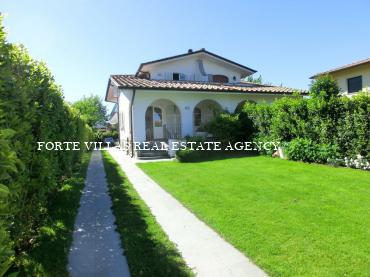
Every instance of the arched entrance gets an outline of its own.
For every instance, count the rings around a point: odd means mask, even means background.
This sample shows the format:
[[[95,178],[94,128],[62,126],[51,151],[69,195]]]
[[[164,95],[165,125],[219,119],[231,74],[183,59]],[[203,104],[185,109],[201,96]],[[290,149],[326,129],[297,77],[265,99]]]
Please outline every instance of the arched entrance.
[[[171,139],[177,139],[181,138],[181,116],[180,111],[176,104],[169,100],[165,99],[154,100],[148,107],[145,114],[146,141],[162,140]]]
[[[221,113],[222,109],[222,107],[216,101],[207,99],[200,102],[194,107],[193,114],[193,127],[194,133],[197,132],[204,132],[203,128],[205,124],[209,122],[214,118]]]

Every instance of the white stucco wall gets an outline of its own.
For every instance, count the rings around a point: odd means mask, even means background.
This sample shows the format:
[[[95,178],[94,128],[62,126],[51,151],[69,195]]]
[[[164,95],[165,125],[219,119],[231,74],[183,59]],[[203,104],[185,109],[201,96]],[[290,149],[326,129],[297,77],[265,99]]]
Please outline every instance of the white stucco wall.
[[[197,61],[200,58],[203,62],[203,66],[206,74],[218,75],[223,75],[227,76],[230,82],[240,82],[241,75],[241,71],[231,66],[224,62],[224,63],[219,62],[205,55],[200,56],[196,55],[194,56],[184,57],[178,60],[170,60],[166,62],[146,66],[146,70],[150,71],[151,79],[167,79],[170,75],[172,78],[172,73],[181,73],[186,75],[186,80],[199,81],[205,81],[201,74]],[[235,75],[236,80],[232,80]]]
[[[118,110],[119,118],[119,125],[120,143],[121,143],[130,137],[130,103],[132,98],[133,92],[131,89],[121,89],[119,92],[119,96],[118,100],[119,106]]]
[[[145,141],[146,137],[145,128],[145,114],[147,107],[151,105],[155,100],[162,99],[166,99],[175,103],[180,110],[181,118],[181,126],[182,136],[193,135],[193,112],[194,108],[200,101],[208,99],[216,101],[225,110],[233,112],[239,103],[245,100],[251,100],[259,103],[263,102],[270,103],[276,99],[280,98],[283,96],[276,95],[260,94],[230,93],[208,92],[196,92],[178,91],[144,90],[136,90],[133,108],[133,125],[134,141]]]

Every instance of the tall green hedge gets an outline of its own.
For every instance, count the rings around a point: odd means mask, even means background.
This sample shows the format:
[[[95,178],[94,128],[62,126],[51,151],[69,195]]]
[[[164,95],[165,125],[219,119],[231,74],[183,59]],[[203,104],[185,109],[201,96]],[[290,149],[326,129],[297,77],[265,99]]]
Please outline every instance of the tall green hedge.
[[[329,144],[338,146],[338,150],[342,158],[347,157],[354,157],[359,154],[369,157],[370,147],[370,96],[367,94],[360,94],[351,98],[343,97],[332,97],[328,98],[320,97],[313,97],[308,99],[300,97],[288,97],[277,100],[272,105],[246,103],[239,117],[248,119],[253,122],[254,137],[266,137],[283,142],[289,142],[295,139],[301,138],[308,139],[314,143],[321,144]],[[245,128],[251,129],[247,123]]]
[[[37,141],[86,141],[92,135],[91,131],[72,108],[64,101],[61,89],[55,82],[52,75],[45,65],[32,59],[24,48],[7,42],[5,33],[0,21],[0,184],[0,276],[6,272],[12,264],[17,262],[17,257],[31,248],[39,227],[48,215],[47,206],[48,200],[55,194],[63,178],[70,176],[73,168],[79,161],[82,153],[78,151],[37,151]]]
[[[303,98],[300,94],[282,98],[270,104],[257,104],[250,102],[246,102],[241,110],[235,114],[222,114],[213,121],[207,125],[207,131],[214,134],[217,138],[223,141],[227,140],[232,141],[253,139],[262,141],[271,140],[283,142],[290,142],[295,140],[308,142],[309,145],[317,145],[319,149],[335,149],[335,154],[342,158],[346,157],[353,158],[359,154],[370,159],[370,94],[365,92],[351,98],[339,96],[339,88],[335,81],[329,76],[325,76],[314,81],[312,85],[309,98]],[[230,130],[227,132],[220,132],[220,130]],[[225,122],[225,118],[232,119]]]

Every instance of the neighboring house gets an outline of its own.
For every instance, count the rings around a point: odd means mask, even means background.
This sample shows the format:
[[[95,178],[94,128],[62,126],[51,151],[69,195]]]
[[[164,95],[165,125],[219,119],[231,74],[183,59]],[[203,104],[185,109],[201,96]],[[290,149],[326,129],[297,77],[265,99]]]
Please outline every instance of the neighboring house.
[[[341,90],[341,93],[350,97],[356,94],[361,91],[368,91],[370,88],[370,58],[368,59],[359,61],[354,63],[339,67],[323,72],[317,74],[309,78],[314,79],[320,76],[327,75],[331,75],[337,82]]]
[[[203,49],[196,51],[189,49],[187,53],[141,64],[135,75],[110,75],[105,100],[118,104],[118,114],[120,143],[152,141],[167,141],[171,139],[180,139],[190,135],[204,134],[203,126],[223,110],[233,112],[246,101],[263,102],[269,103],[284,96],[290,96],[295,90],[290,88],[267,85],[260,85],[243,81],[244,78],[257,72],[250,68],[212,53]]]
[[[107,130],[107,123],[103,121],[99,122],[97,122],[94,126],[94,128],[95,130],[103,132]]]
[[[114,107],[113,107],[111,112],[109,116],[108,123],[113,129],[119,129],[117,128],[118,126],[118,103],[115,103]]]

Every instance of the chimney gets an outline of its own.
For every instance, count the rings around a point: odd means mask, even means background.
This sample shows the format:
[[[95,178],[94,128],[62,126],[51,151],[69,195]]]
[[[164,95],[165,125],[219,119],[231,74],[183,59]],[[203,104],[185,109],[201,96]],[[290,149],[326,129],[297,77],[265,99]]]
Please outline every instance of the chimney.
[[[192,53],[194,51],[192,49],[188,49],[188,53]]]

